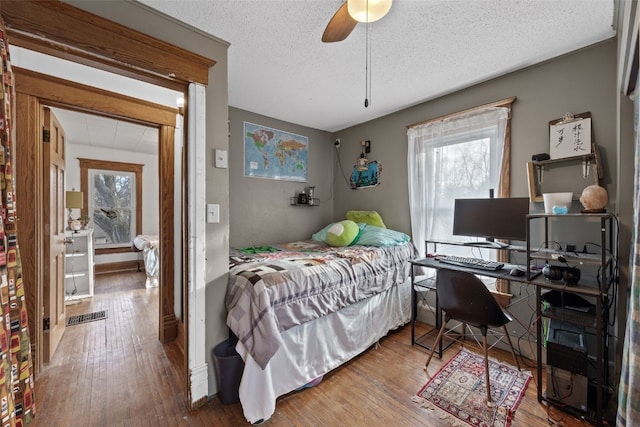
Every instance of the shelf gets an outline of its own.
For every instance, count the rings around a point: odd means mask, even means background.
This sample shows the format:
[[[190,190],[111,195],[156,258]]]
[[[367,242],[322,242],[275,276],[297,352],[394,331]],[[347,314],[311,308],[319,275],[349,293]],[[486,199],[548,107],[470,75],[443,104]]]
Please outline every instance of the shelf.
[[[582,264],[600,265],[602,264],[603,256],[602,254],[589,254],[573,252],[568,252],[550,249],[542,249],[530,253],[530,258],[538,260],[551,260],[556,261],[562,256],[567,262],[567,264],[577,264],[584,265]],[[606,267],[611,261],[611,257],[609,254],[605,254],[604,258]]]
[[[561,280],[554,281],[547,279],[540,274],[537,278],[529,280],[528,283],[535,285],[540,288],[554,290],[558,290],[585,296],[601,296],[607,294],[600,292],[597,286],[588,286],[591,285],[596,285],[597,283],[596,279],[592,279],[588,280],[581,277],[580,281],[581,285],[568,285]]]
[[[447,241],[427,240],[428,244],[437,245],[442,245],[463,246],[471,248],[492,249],[498,249],[519,252],[526,252],[526,247],[522,246],[514,245],[508,245],[504,247],[497,247],[489,245],[492,243],[488,241],[486,245],[484,241],[467,241],[463,242],[457,241]]]
[[[529,191],[529,197],[532,202],[543,202],[541,186],[544,178],[544,170],[546,166],[565,166],[577,163],[580,163],[582,168],[582,177],[585,179],[589,177],[591,165],[595,166],[594,181],[594,185],[599,185],[604,176],[600,158],[599,149],[596,143],[592,143],[592,152],[590,153],[556,159],[552,159],[540,161],[531,161],[527,162],[527,168]]]
[[[91,297],[93,295],[91,295],[87,293],[77,293],[73,295],[67,295],[65,298],[65,304],[69,304],[71,301],[75,301]]]
[[[74,278],[83,277],[87,276],[88,273],[86,272],[77,272],[73,273],[65,273],[65,279]]]
[[[93,296],[94,288],[94,262],[93,229],[86,229],[73,232],[69,230],[65,232],[66,247],[64,269],[65,267],[65,300],[77,300]]]
[[[613,218],[613,214],[608,213],[578,213],[556,214],[539,213],[537,214],[528,214],[527,217],[531,219],[534,218],[577,218],[592,219],[590,218],[599,219],[603,219]]]
[[[319,206],[320,204],[320,199],[316,198],[312,198],[308,200],[312,201],[311,200],[314,202],[305,204],[303,203],[298,203],[298,198],[296,197],[291,197],[289,201],[291,206]]]
[[[66,253],[65,256],[66,258],[79,257],[87,256],[87,252],[74,252],[72,253]]]
[[[581,155],[562,158],[557,159],[553,159],[538,161],[532,161],[531,163],[536,166],[542,166],[554,164],[563,163],[574,161],[585,161],[594,160],[596,157],[594,153],[589,153],[587,154]]]
[[[549,307],[542,311],[542,316],[552,319],[558,320],[563,322],[567,322],[580,327],[596,328],[597,324],[597,320],[593,309],[591,309],[587,312],[576,311],[565,308],[564,309],[556,307]]]
[[[435,280],[434,278],[427,278],[429,279],[418,280],[413,283],[413,285],[422,288],[429,290],[434,290],[436,289]]]

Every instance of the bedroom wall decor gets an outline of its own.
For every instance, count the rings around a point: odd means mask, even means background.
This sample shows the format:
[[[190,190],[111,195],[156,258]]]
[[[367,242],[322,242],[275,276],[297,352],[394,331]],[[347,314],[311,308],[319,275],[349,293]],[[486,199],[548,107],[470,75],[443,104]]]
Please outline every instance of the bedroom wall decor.
[[[554,120],[549,123],[550,133],[550,155],[551,159],[557,159],[582,155],[591,153],[591,112],[576,114],[567,113],[560,119]]]
[[[252,177],[291,181],[307,182],[308,177],[308,137],[295,134],[244,121],[244,169],[246,177]]]

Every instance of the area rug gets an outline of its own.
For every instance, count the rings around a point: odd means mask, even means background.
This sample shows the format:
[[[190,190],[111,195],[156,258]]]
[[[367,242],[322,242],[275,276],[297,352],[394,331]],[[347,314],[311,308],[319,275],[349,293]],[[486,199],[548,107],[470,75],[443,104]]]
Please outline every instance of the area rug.
[[[66,326],[72,326],[80,324],[99,320],[103,320],[107,318],[107,311],[105,310],[84,314],[71,316],[67,317]]]
[[[413,399],[417,403],[430,410],[434,411],[439,418],[448,420],[451,425],[456,426],[490,427],[508,427],[517,408],[531,379],[530,373],[520,372],[514,367],[494,360],[489,361],[491,392],[493,403],[487,406],[486,397],[484,363],[484,357],[463,348],[450,360],[427,382]]]

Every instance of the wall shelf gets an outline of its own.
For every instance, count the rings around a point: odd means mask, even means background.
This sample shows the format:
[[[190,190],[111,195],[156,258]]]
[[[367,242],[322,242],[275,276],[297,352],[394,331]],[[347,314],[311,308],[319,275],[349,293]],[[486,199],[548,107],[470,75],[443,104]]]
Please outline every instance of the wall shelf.
[[[312,198],[308,200],[313,202],[311,203],[298,203],[298,198],[296,197],[290,197],[290,205],[295,206],[319,206],[320,204],[320,199],[316,198]]]
[[[538,161],[531,161],[527,162],[527,168],[529,191],[529,197],[532,202],[543,202],[541,185],[544,179],[544,172],[547,167],[562,167],[582,165],[582,177],[585,179],[589,177],[591,167],[594,166],[596,170],[594,176],[594,184],[599,185],[604,176],[598,146],[593,142],[591,153],[576,156]]]

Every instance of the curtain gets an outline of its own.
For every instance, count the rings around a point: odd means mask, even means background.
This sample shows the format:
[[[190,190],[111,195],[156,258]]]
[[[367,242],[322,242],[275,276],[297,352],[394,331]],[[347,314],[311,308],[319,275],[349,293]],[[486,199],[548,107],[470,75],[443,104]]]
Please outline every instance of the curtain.
[[[625,338],[623,349],[622,367],[618,392],[618,407],[616,421],[616,426],[640,426],[640,282],[640,236],[638,230],[640,218],[640,134],[639,124],[640,104],[638,90],[637,88],[634,96],[635,138],[635,163],[636,167],[634,179],[634,206],[632,222],[633,226],[631,243],[629,271],[630,275],[631,289],[629,297],[628,316],[626,324]],[[635,88],[640,87],[640,78]]]
[[[452,230],[444,230],[437,225],[442,219],[435,212],[446,207],[442,204],[451,203],[451,198],[457,195],[445,194],[446,189],[442,187],[442,170],[443,158],[437,149],[446,145],[453,138],[462,138],[471,134],[492,139],[489,163],[489,179],[481,197],[488,197],[490,188],[497,189],[497,195],[503,196],[499,188],[505,154],[505,135],[509,119],[510,108],[500,107],[490,107],[482,110],[451,116],[441,120],[435,120],[409,128],[407,132],[408,138],[408,178],[411,227],[414,244],[423,245],[426,239],[446,239]]]
[[[14,77],[11,70],[9,51],[4,24],[0,19],[0,54],[2,55],[0,97],[2,104],[0,108],[0,198],[2,217],[0,224],[0,306],[2,323],[0,327],[0,417],[3,426],[21,426],[30,422],[35,414],[33,372],[25,295],[25,286],[23,282],[16,224],[17,214],[12,167],[15,148],[13,128],[15,108]]]

